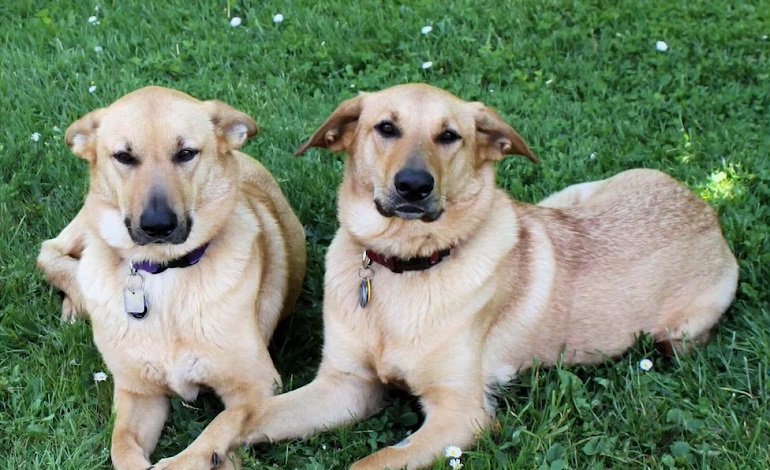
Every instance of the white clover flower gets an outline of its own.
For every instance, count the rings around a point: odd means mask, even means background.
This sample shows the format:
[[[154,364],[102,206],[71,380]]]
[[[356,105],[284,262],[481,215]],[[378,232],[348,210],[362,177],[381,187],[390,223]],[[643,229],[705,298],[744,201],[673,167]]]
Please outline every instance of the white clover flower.
[[[283,22],[284,18],[284,16],[280,13],[276,14],[275,14],[272,19],[275,24],[279,24]]]
[[[427,61],[423,63],[421,67],[423,68],[421,69],[427,69],[431,68],[433,64],[432,61]]]
[[[648,371],[652,369],[654,363],[650,360],[645,358],[640,361],[639,362],[639,368],[644,371]]]
[[[764,35],[760,38],[763,40],[767,40],[768,39],[768,35]]]
[[[106,372],[100,371],[93,374],[93,380],[96,382],[102,382],[107,380],[108,376]]]
[[[236,16],[237,17],[233,17],[230,21],[230,25],[233,27],[241,26],[242,20],[241,18]]]
[[[88,23],[93,24],[99,24],[99,22],[97,16],[90,16],[88,19]]]
[[[453,470],[458,470],[462,468],[464,466],[461,462],[459,458],[454,458],[450,460],[449,465]]]
[[[596,158],[596,154],[592,152],[593,153],[590,153],[588,157],[590,160],[594,160]]]
[[[40,140],[40,135],[38,132],[34,132],[33,134],[32,132],[31,139],[32,141],[37,142]]]
[[[462,455],[462,451],[459,447],[455,446],[448,446],[445,450],[445,456],[448,458],[459,459]]]
[[[428,34],[433,30],[432,26],[428,25],[425,26],[421,28],[421,32],[423,35],[427,35]]]
[[[94,47],[94,52],[99,53],[103,52],[103,48],[102,47],[97,45],[97,46]]]
[[[97,88],[96,85],[91,85],[90,87],[89,85],[88,91],[89,93],[93,93],[95,92]]]
[[[662,41],[657,41],[656,44],[656,49],[661,52],[664,52],[668,50],[668,46],[666,42]]]

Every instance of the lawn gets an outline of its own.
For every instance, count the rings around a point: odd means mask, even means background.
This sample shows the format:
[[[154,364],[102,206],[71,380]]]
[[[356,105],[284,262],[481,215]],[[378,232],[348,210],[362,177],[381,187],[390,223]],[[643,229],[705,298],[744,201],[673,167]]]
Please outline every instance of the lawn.
[[[335,230],[335,193],[343,158],[317,149],[298,159],[290,155],[339,102],[362,90],[375,90],[403,82],[424,81],[494,107],[526,139],[542,162],[537,166],[515,156],[498,165],[499,183],[518,199],[533,202],[572,183],[603,178],[632,167],[659,168],[683,182],[713,205],[742,268],[737,298],[720,323],[710,344],[684,357],[665,360],[644,339],[625,356],[595,367],[533,367],[501,394],[495,426],[461,457],[466,468],[685,468],[770,469],[770,293],[768,289],[770,258],[770,1],[666,1],[473,0],[382,3],[327,1],[105,1],[98,4],[69,0],[0,2],[0,404],[0,467],[11,469],[109,469],[112,381],[94,381],[94,373],[105,369],[85,323],[61,324],[58,299],[33,266],[40,242],[55,235],[78,210],[87,187],[87,167],[63,144],[63,132],[76,118],[148,83],[176,88],[203,99],[218,98],[255,117],[262,132],[243,149],[264,163],[278,179],[306,229],[310,262],[303,295],[293,315],[280,326],[270,350],[289,390],[312,379],[322,344],[320,313],[324,254]],[[419,408],[413,397],[394,393],[386,411],[367,420],[305,440],[254,446],[241,451],[246,468],[340,469],[377,449],[397,442],[420,424]],[[214,396],[188,404],[176,399],[155,459],[183,450],[222,407]],[[642,358],[652,359],[653,368],[645,373],[637,365]]]

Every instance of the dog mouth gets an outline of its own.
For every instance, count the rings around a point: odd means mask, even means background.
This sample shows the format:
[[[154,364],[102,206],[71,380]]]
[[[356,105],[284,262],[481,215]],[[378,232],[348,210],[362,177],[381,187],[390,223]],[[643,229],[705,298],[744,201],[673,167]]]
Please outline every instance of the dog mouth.
[[[439,207],[435,208],[425,207],[415,204],[404,203],[393,206],[386,205],[376,199],[374,201],[377,211],[384,217],[395,217],[407,220],[420,220],[427,223],[436,221],[443,214],[444,209]]]
[[[135,244],[140,246],[144,246],[152,244],[170,244],[177,245],[186,242],[191,231],[192,225],[192,219],[186,218],[180,223],[173,228],[168,228],[161,230],[146,230],[139,226],[132,224],[131,219],[126,216],[124,222],[130,237]]]

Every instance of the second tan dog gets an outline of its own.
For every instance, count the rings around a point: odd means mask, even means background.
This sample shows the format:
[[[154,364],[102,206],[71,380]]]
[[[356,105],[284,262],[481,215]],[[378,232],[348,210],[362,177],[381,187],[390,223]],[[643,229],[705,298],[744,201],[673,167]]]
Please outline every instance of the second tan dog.
[[[536,160],[522,138],[493,111],[479,103],[468,103],[431,86],[412,84],[361,95],[342,103],[297,153],[315,146],[349,153],[339,194],[339,230],[328,251],[325,282],[323,359],[316,379],[302,388],[258,402],[236,418],[220,415],[188,449],[157,468],[208,469],[212,452],[223,453],[240,441],[257,442],[303,436],[368,416],[381,408],[385,384],[402,385],[419,397],[426,418],[421,428],[400,443],[383,449],[353,465],[356,470],[429,466],[448,445],[466,447],[473,443],[475,434],[489,423],[493,405],[487,392],[531,365],[535,359],[543,363],[595,363],[628,350],[640,332],[650,333],[656,340],[679,348],[685,340],[702,342],[734,298],[738,273],[737,263],[723,237],[714,211],[693,193],[663,173],[650,170],[630,170],[609,179],[570,187],[535,206],[514,201],[496,187],[494,162],[514,153]]]
[[[90,162],[90,188],[80,213],[57,238],[44,242],[37,262],[51,283],[64,292],[63,316],[69,320],[78,310],[90,318],[95,342],[113,376],[115,419],[111,456],[118,470],[146,470],[169,411],[169,394],[193,400],[203,385],[213,389],[231,410],[273,394],[279,378],[266,348],[279,319],[291,309],[299,294],[305,269],[304,231],[271,175],[261,164],[237,150],[258,129],[250,117],[219,101],[201,102],[181,92],[150,86],[126,95],[108,107],[91,112],[68,127],[66,141],[74,153]],[[225,453],[209,455],[209,463],[232,467]]]

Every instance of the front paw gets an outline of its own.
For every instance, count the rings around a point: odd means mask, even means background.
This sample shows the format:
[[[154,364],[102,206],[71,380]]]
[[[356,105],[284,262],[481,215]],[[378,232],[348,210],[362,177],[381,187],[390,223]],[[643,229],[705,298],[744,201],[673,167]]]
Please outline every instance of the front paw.
[[[212,469],[223,470],[238,470],[240,467],[238,460],[234,455],[223,456],[216,452],[212,452],[210,456],[204,456],[183,452],[173,457],[164,459],[153,465],[152,470],[208,470]]]
[[[393,452],[392,447],[386,447],[362,459],[355,462],[350,468],[350,470],[379,470],[390,469],[397,470],[402,468],[404,466],[397,462],[401,460],[399,457],[398,452]]]

